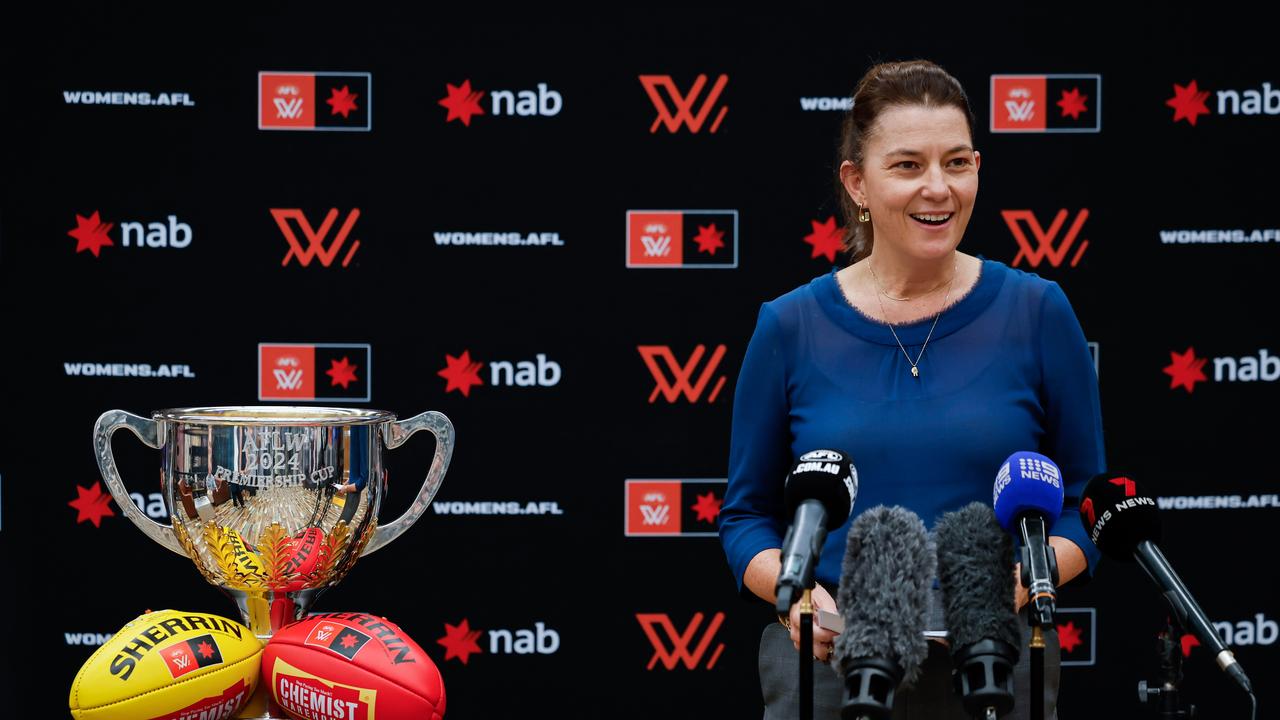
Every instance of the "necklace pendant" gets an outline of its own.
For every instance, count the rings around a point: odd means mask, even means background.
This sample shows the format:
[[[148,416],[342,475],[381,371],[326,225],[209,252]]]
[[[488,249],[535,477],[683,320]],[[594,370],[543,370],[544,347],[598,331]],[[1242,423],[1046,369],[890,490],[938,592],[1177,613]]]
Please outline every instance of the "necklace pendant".
[[[918,367],[914,366],[912,366],[911,371],[912,376],[918,378],[919,374]]]

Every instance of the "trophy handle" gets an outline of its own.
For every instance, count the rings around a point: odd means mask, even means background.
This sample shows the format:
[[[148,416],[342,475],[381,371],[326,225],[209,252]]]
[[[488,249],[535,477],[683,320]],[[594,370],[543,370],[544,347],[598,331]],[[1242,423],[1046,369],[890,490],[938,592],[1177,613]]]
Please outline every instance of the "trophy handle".
[[[428,430],[435,436],[436,446],[431,466],[416,498],[404,514],[389,524],[379,526],[362,551],[361,556],[368,555],[389,543],[413,525],[423,514],[438,490],[451,459],[454,443],[454,427],[446,416],[436,411],[428,411],[408,419],[387,423],[382,426],[383,437],[386,448],[393,449],[400,446],[419,430]]]
[[[174,536],[172,526],[158,523],[146,516],[132,501],[117,470],[111,445],[111,438],[115,431],[125,427],[133,432],[144,444],[152,448],[159,449],[165,444],[164,429],[161,423],[120,410],[111,410],[102,414],[95,424],[94,433],[95,456],[108,489],[123,514],[148,536],[164,547],[184,557],[188,557]]]

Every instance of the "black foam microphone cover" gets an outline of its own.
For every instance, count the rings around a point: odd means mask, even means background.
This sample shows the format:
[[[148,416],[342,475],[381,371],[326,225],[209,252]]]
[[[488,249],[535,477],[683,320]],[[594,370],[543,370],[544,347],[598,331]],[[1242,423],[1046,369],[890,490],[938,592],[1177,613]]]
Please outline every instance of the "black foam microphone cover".
[[[1157,504],[1153,498],[1142,493],[1133,479],[1125,474],[1105,473],[1094,476],[1087,484],[1080,503],[1080,511],[1084,526],[1094,544],[1109,558],[1132,563],[1136,548],[1143,540],[1159,544],[1161,537],[1161,526]]]
[[[923,633],[927,622],[928,596],[935,568],[934,550],[921,519],[911,511],[900,507],[875,506],[858,516],[850,527],[837,598],[846,629],[836,638],[834,655],[845,684],[843,718],[889,718],[895,693],[899,682],[913,683],[929,650]]]
[[[843,525],[850,515],[856,498],[858,484],[857,473],[848,454],[836,450],[822,449],[803,453],[787,478],[784,491],[785,517],[793,517],[798,506],[806,500],[818,500],[826,511],[826,528],[831,530]]]

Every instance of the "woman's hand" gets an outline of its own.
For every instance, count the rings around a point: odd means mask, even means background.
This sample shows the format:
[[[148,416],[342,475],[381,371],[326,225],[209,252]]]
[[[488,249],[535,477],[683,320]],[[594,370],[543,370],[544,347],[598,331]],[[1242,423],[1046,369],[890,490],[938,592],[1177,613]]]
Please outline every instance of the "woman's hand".
[[[811,594],[811,598],[814,611],[812,618],[813,634],[813,644],[812,653],[815,658],[823,663],[831,660],[836,633],[819,626],[817,622],[817,610],[822,609],[834,613],[838,612],[835,601],[822,585],[815,583],[815,587]],[[793,646],[799,651],[800,637],[800,605],[797,601],[791,608],[788,625]]]
[[[760,551],[751,561],[744,574],[744,583],[752,592],[772,606],[776,603],[775,586],[781,565],[780,548],[771,548]],[[815,587],[811,594],[811,600],[815,611],[813,615],[813,656],[824,663],[830,661],[834,643],[835,633],[817,625],[817,610],[821,609],[836,613],[838,609],[833,598],[821,584],[815,583]],[[799,651],[799,602],[791,607],[790,614],[785,624],[789,631],[794,646]]]

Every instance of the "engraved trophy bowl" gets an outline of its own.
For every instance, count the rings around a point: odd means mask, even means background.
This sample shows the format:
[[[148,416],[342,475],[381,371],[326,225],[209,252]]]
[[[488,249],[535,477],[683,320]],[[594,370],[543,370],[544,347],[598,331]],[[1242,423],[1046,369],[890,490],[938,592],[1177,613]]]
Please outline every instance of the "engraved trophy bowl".
[[[264,642],[283,625],[304,617],[318,595],[341,580],[360,557],[378,550],[402,534],[422,516],[442,482],[454,445],[454,428],[446,416],[432,410],[404,420],[380,410],[315,407],[230,406],[167,409],[153,412],[150,419],[115,409],[99,417],[93,434],[99,469],[117,505],[144,533],[173,552],[190,557],[203,577],[235,599],[245,624]],[[111,445],[112,434],[123,427],[133,432],[143,443],[162,452],[161,484],[171,524],[159,524],[142,513],[132,501],[116,467]],[[377,517],[388,483],[383,464],[384,450],[397,448],[420,429],[433,433],[437,443],[429,471],[408,509],[391,523],[380,525]]]

